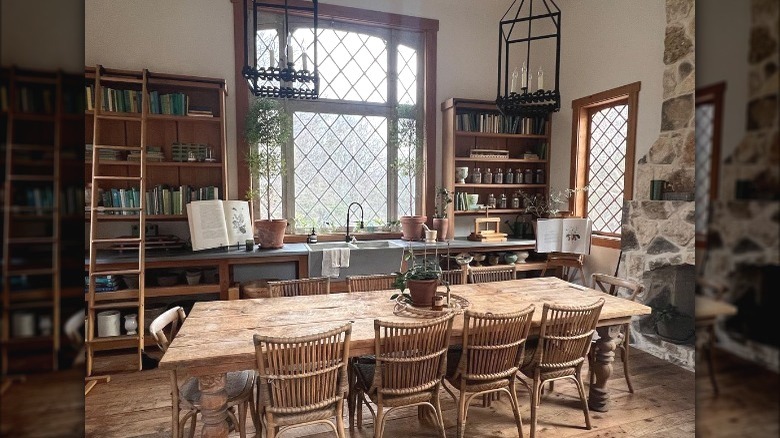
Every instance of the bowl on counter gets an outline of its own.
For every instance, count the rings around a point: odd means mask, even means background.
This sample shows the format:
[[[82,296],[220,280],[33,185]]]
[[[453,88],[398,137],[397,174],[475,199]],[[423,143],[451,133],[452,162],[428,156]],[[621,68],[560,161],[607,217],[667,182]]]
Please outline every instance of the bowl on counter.
[[[157,277],[157,284],[162,287],[171,287],[177,284],[179,280],[179,276],[176,274],[172,274],[159,274]]]
[[[201,280],[202,272],[199,270],[187,270],[185,273],[185,277],[188,285],[195,285],[199,284]]]

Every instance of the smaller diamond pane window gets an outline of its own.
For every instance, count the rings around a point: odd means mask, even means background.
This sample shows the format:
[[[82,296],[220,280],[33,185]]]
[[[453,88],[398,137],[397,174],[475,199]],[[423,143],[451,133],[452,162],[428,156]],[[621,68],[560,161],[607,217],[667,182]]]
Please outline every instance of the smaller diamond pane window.
[[[696,164],[695,171],[695,229],[697,234],[705,234],[707,231],[708,214],[710,195],[710,173],[712,157],[715,106],[712,104],[700,104],[696,106],[695,116],[696,118],[696,153],[695,160]]]
[[[417,51],[407,46],[399,45],[398,50],[397,66],[398,80],[397,85],[398,103],[416,105],[417,97]]]
[[[628,105],[621,104],[601,109],[590,116],[590,121],[589,187],[587,194],[588,202],[588,216],[593,222],[593,231],[612,234],[621,232],[622,207],[624,194],[624,175],[626,152]]]
[[[265,66],[278,65],[279,54],[279,40],[277,32],[275,29],[261,29],[256,32],[256,66]],[[275,86],[275,82],[270,81],[258,80],[258,86]],[[272,52],[275,59],[272,64],[271,56]]]

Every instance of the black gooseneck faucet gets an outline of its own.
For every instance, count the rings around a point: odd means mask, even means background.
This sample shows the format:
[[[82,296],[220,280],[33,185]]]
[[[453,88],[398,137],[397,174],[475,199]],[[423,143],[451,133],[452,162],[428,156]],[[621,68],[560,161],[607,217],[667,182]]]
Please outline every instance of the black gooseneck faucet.
[[[362,228],[365,226],[363,221],[364,217],[364,213],[363,208],[361,204],[357,202],[353,202],[348,205],[347,214],[346,232],[345,241],[350,242],[357,239],[350,235],[349,229],[350,223],[350,212],[353,206],[357,205],[360,209],[360,222],[359,227]]]

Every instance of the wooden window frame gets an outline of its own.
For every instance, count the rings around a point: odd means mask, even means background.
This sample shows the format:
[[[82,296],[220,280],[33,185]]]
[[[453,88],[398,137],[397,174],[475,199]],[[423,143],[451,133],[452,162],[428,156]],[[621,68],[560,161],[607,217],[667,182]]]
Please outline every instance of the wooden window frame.
[[[711,166],[709,170],[710,179],[709,196],[711,201],[718,198],[720,175],[721,148],[723,120],[724,100],[726,85],[724,81],[696,89],[695,94],[695,106],[702,104],[712,104],[714,108],[713,121],[712,144],[710,155],[710,160]],[[695,245],[699,248],[706,248],[707,240],[706,234],[697,233],[695,237]]]
[[[393,29],[421,32],[423,41],[422,47],[424,64],[422,112],[424,119],[426,144],[423,150],[425,168],[419,189],[420,203],[422,210],[419,214],[423,214],[434,209],[434,196],[427,196],[426,186],[434,183],[436,162],[436,77],[438,20],[370,10],[320,3],[318,9],[319,20],[328,20]],[[232,0],[233,6],[236,100],[236,127],[237,193],[242,194],[248,190],[250,178],[249,172],[243,161],[249,148],[243,137],[245,126],[245,118],[249,108],[249,91],[247,82],[242,75],[244,63],[244,27],[243,0]],[[288,4],[292,6],[310,5],[310,2],[299,0],[288,0]],[[284,0],[266,0],[267,3],[284,4]]]
[[[624,103],[628,105],[627,130],[624,181],[624,200],[633,200],[633,192],[638,101],[641,82],[638,81],[591,95],[576,99],[572,101],[572,140],[571,149],[572,163],[570,177],[570,183],[573,188],[587,186],[589,179],[589,159],[590,115],[594,112],[619,103]],[[620,235],[615,233],[601,233],[593,232],[592,244],[613,248],[620,248]],[[574,217],[587,217],[587,193],[577,192],[570,201],[570,208]]]

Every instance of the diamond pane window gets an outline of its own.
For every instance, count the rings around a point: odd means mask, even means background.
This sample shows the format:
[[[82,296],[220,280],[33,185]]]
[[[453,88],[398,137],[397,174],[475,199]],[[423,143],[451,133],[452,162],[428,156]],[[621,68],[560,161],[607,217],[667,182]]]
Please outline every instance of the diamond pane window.
[[[398,103],[416,105],[417,97],[417,88],[416,84],[417,76],[417,51],[412,48],[403,45],[399,45],[398,49],[397,68],[398,80],[397,87]]]
[[[297,232],[309,232],[312,228],[343,233],[348,205],[357,201],[363,206],[365,225],[382,225],[408,214],[415,214],[422,205],[418,185],[422,180],[421,175],[410,180],[394,168],[395,159],[409,156],[413,146],[399,144],[391,135],[391,128],[397,125],[399,118],[415,120],[415,129],[421,129],[421,105],[417,105],[423,89],[424,67],[418,62],[426,41],[419,32],[359,23],[320,20],[318,39],[319,100],[286,100],[283,106],[292,119],[292,139],[283,146],[283,155],[287,164],[287,174],[275,181],[272,188],[272,216],[287,218]],[[269,31],[259,30],[257,34],[257,56],[261,64],[269,62],[271,50],[276,58],[288,57],[297,69],[314,70],[314,36],[310,21],[290,17],[290,40],[288,45],[282,17],[265,20]],[[284,45],[286,54],[280,53]]]
[[[622,104],[604,108],[593,113],[590,118],[589,176],[587,197],[588,201],[588,216],[593,222],[593,231],[605,233],[619,233],[621,229],[622,211],[624,192],[624,182],[628,117],[628,105]]]
[[[387,42],[381,38],[364,34],[333,29],[320,29],[319,40],[319,50],[320,98],[381,103],[387,102]],[[313,29],[302,28],[293,33],[293,50],[296,67],[302,67],[302,61],[299,65],[301,48],[305,49],[309,60],[313,59]]]
[[[387,181],[388,175],[387,118],[376,117],[303,112],[296,112],[294,118],[295,163],[294,168],[296,193],[295,200],[296,217],[310,223],[343,225],[348,204],[355,201],[362,203],[365,220],[378,219],[387,222]]]
[[[414,215],[414,204],[416,193],[416,180],[407,173],[400,169],[396,169],[398,181],[398,198],[397,202],[398,216],[410,215]],[[399,162],[406,163],[414,163],[417,158],[414,156],[415,152],[414,143],[403,142],[398,145],[397,156]],[[402,123],[406,123],[411,129],[416,129],[416,121],[409,119],[401,119]]]
[[[708,215],[710,196],[710,171],[712,164],[712,154],[714,130],[715,105],[710,103],[705,104],[697,104],[695,112],[696,129],[695,184],[695,228],[697,234],[705,234],[707,230]]]
[[[262,66],[268,66],[272,65],[271,60],[271,55],[273,50],[274,58],[278,59],[279,49],[279,37],[276,29],[261,29],[256,32],[255,38],[256,50],[257,50],[256,57],[257,60],[255,65]],[[267,80],[258,80],[258,86],[274,86],[274,82]]]

